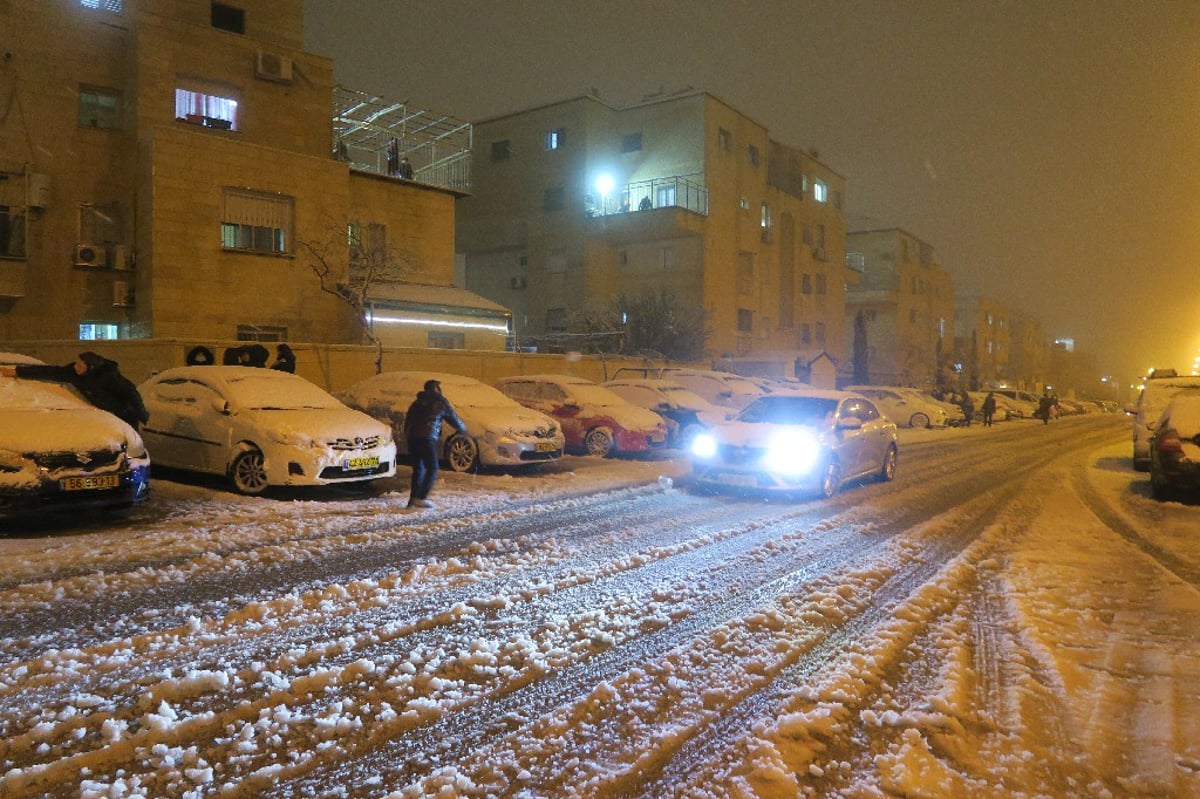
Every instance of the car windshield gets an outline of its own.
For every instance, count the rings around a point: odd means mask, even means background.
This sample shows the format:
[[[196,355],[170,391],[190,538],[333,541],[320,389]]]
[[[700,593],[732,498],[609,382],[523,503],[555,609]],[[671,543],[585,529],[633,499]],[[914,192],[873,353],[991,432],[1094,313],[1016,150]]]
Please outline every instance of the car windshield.
[[[288,410],[318,408],[336,408],[342,406],[335,398],[318,387],[301,378],[289,378],[282,373],[265,370],[260,374],[248,369],[249,374],[229,379],[231,398],[243,407],[266,410]]]
[[[15,380],[5,379],[0,381],[0,408],[8,410],[54,410],[88,408],[92,406],[74,393],[73,389],[61,384],[29,380]]]
[[[689,389],[683,387],[669,386],[662,386],[661,391],[673,402],[684,408],[691,408],[706,407],[709,403],[697,394]]]
[[[798,396],[767,396],[755,400],[736,417],[739,421],[755,423],[790,424],[811,425],[823,423],[837,411],[838,401],[833,398]]]
[[[443,393],[455,407],[501,407],[505,408],[522,407],[519,403],[492,387],[482,383],[464,383],[460,384],[443,384]]]
[[[573,400],[581,404],[595,405],[599,406],[626,405],[631,404],[609,389],[598,385],[587,383],[569,383],[568,388]]]

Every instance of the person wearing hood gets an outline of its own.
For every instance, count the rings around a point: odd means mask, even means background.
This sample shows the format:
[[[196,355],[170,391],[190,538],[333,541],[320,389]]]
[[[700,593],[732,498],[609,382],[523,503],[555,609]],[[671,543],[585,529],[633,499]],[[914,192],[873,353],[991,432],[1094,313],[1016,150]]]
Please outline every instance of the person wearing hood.
[[[295,373],[296,367],[296,357],[293,351],[287,343],[279,343],[277,346],[277,356],[275,362],[272,364],[271,369],[291,373]]]
[[[466,433],[467,429],[448,400],[442,395],[440,382],[431,379],[426,381],[405,415],[403,428],[413,469],[408,507],[428,508],[433,506],[427,498],[436,480],[438,471],[438,449],[443,421],[448,421],[459,433]]]
[[[117,363],[91,351],[80,353],[74,363],[61,366],[33,364],[21,364],[4,368],[0,373],[18,378],[57,382],[71,385],[91,404],[120,418],[136,430],[149,419],[149,415],[135,385],[120,373]]]

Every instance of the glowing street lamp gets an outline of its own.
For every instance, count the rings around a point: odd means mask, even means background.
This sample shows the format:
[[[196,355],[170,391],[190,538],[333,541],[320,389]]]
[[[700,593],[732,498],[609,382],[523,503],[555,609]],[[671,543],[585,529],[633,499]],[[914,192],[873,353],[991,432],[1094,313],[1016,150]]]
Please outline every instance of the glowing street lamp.
[[[614,191],[616,184],[615,180],[611,174],[606,173],[599,175],[596,181],[595,186],[601,202],[601,214],[607,214],[607,199]]]

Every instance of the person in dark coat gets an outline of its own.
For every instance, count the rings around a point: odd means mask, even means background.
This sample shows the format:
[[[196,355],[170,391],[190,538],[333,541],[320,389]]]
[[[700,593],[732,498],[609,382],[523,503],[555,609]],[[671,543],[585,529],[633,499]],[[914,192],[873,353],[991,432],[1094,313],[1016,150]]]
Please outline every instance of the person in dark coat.
[[[436,480],[438,471],[438,447],[444,419],[460,433],[466,433],[467,429],[448,400],[442,395],[440,382],[431,379],[426,381],[423,388],[409,407],[404,419],[403,429],[413,469],[408,507],[428,508],[433,506],[427,498]]]
[[[1043,394],[1039,399],[1039,404],[1036,412],[1036,416],[1042,419],[1044,424],[1048,424],[1053,412],[1057,405],[1057,399],[1047,394]]]
[[[30,364],[23,364],[4,368],[3,373],[17,378],[50,381],[71,385],[91,404],[120,418],[136,430],[149,419],[149,415],[135,385],[120,373],[117,363],[89,350],[80,354],[74,363],[61,366]]]
[[[973,420],[974,414],[974,404],[968,392],[964,390],[961,394],[959,403],[964,415],[965,422],[965,426],[970,426]]]
[[[291,373],[295,373],[296,367],[296,358],[294,353],[288,344],[284,343],[277,344],[277,356],[275,362],[272,364],[271,369]]]
[[[997,405],[994,392],[989,391],[984,400],[981,406],[982,418],[984,426],[992,426],[993,420]]]

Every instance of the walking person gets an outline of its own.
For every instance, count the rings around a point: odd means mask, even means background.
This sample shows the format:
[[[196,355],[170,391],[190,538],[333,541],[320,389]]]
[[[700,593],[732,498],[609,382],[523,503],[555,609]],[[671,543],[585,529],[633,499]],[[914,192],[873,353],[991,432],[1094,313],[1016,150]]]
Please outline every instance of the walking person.
[[[997,405],[994,392],[989,391],[984,400],[981,406],[982,419],[984,426],[990,427],[992,424]]]
[[[404,419],[404,432],[413,469],[408,507],[427,508],[435,507],[428,499],[437,477],[438,469],[438,448],[444,419],[460,433],[466,433],[467,429],[448,400],[442,395],[440,382],[430,379],[425,382],[423,388],[409,407]]]
[[[1037,412],[1037,416],[1042,419],[1044,425],[1048,424],[1055,401],[1049,394],[1044,394],[1040,397]]]
[[[81,352],[74,363],[61,366],[34,364],[22,364],[0,368],[0,373],[10,377],[57,382],[73,386],[90,403],[96,407],[118,417],[136,430],[149,419],[149,415],[135,385],[120,373],[117,363],[91,351]]]

